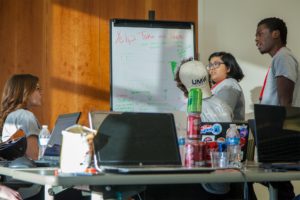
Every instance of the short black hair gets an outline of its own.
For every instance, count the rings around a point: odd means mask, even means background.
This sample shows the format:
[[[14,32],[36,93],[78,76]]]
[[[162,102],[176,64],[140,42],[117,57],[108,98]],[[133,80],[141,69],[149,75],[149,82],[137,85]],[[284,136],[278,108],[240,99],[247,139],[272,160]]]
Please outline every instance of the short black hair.
[[[280,32],[280,38],[283,44],[286,45],[287,41],[287,28],[286,24],[282,19],[274,17],[269,17],[271,18],[266,18],[260,21],[257,26],[264,25],[266,25],[271,32],[277,30]]]
[[[214,57],[220,57],[221,59],[224,63],[229,70],[230,68],[230,72],[227,74],[227,78],[233,78],[237,80],[238,82],[242,80],[244,76],[243,72],[236,60],[234,56],[232,54],[225,52],[213,52],[209,57],[208,61],[209,61]]]

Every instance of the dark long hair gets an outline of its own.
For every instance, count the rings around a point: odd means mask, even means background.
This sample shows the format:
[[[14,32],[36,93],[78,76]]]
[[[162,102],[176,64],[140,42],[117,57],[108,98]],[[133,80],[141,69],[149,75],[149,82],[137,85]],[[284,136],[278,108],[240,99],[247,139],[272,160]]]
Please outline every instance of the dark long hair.
[[[0,114],[0,134],[1,136],[3,125],[8,115],[8,114],[18,109],[25,108],[27,107],[27,104],[30,97],[32,93],[36,90],[37,84],[39,80],[36,76],[29,74],[17,74],[10,77],[5,84],[2,96]]]
[[[220,57],[221,59],[224,63],[227,68],[230,69],[229,73],[227,74],[227,78],[233,78],[237,80],[238,82],[242,80],[244,76],[243,72],[236,60],[234,56],[232,54],[225,52],[213,52],[209,57],[208,61],[212,61],[210,60],[214,57]]]

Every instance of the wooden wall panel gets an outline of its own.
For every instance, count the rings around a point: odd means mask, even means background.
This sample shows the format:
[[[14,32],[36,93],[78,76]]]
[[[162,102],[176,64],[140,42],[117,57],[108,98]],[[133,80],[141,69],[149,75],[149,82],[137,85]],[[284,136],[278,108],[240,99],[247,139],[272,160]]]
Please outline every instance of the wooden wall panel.
[[[44,77],[42,74],[42,70],[46,67],[44,62],[45,48],[44,33],[45,29],[44,24],[44,10],[43,1],[35,0],[27,0],[23,1],[16,1],[17,9],[17,22],[16,30],[17,34],[16,41],[17,46],[16,51],[16,73],[30,73],[35,75],[39,77],[40,79],[41,86],[44,87]],[[46,121],[47,117],[46,110],[47,112],[47,107],[43,106],[42,108],[34,108],[34,111],[41,122]]]
[[[43,62],[45,49],[43,37],[44,35],[44,30],[43,26],[44,22],[44,12],[43,1],[37,0],[23,0],[25,1],[12,0],[8,1],[2,0],[0,2],[0,45],[1,43],[0,54],[1,77],[0,80],[1,86],[0,92],[2,92],[4,82],[14,73],[29,73],[37,75],[42,79],[41,74],[43,68],[45,67]],[[45,119],[42,117],[43,109],[35,109],[34,111],[41,120]]]
[[[48,81],[48,91],[47,95],[51,101],[46,103],[50,106],[52,115],[50,121],[53,122],[56,116],[62,112],[67,112],[82,111],[81,123],[87,125],[87,113],[91,110],[110,110],[110,68],[109,64],[110,60],[109,39],[109,20],[113,18],[144,19],[145,4],[139,0],[114,0],[108,1],[104,0],[96,1],[90,1],[82,0],[70,1],[50,1],[47,6],[49,12],[48,16],[47,47],[47,70],[50,77]]]
[[[151,6],[154,11],[155,9],[156,15],[156,19],[159,20],[163,20],[184,21],[192,21],[196,22],[198,14],[197,13],[198,8],[196,0],[162,0],[164,1],[158,0],[152,0]]]
[[[104,96],[107,96],[108,91],[101,90],[100,83],[101,68],[99,66],[100,53],[99,52],[99,21],[98,16],[99,6],[98,1],[92,1],[81,0],[73,1],[63,1],[63,5],[60,1],[49,1],[47,7],[49,11],[48,17],[47,40],[47,89],[48,87],[47,95],[50,99],[47,103],[51,109],[51,117],[50,121],[54,122],[58,114],[80,111],[82,112],[81,123],[87,125],[87,112],[92,109],[99,109]]]
[[[110,32],[109,26],[110,20],[115,18],[136,19],[144,19],[145,5],[144,1],[138,0],[112,0],[108,1],[104,0],[101,0],[100,7],[99,25],[100,29],[100,67],[102,72],[100,76],[101,82],[101,89],[107,91],[107,96],[105,96],[106,102],[109,104],[103,104],[103,108],[110,110],[110,101],[109,103],[110,95],[110,37]]]
[[[0,0],[0,66],[1,70],[0,77],[0,92],[2,93],[3,88],[3,84],[5,83],[7,77],[14,73],[15,68],[16,64],[16,38],[17,30],[16,32],[16,27],[17,23],[12,23],[15,22],[17,18],[17,14],[16,1],[10,0],[12,1]]]
[[[166,20],[179,21],[183,21],[194,22],[195,28],[195,36],[199,35],[198,34],[198,1],[196,0],[152,0],[151,7],[151,9],[155,11],[156,19],[157,20]],[[196,53],[198,50],[198,37],[195,37],[196,49]]]
[[[1,93],[3,84],[12,73],[33,73],[40,77],[43,90],[43,107],[35,110],[40,121],[52,127],[58,114],[63,113],[79,111],[83,112],[80,123],[87,125],[87,113],[91,110],[110,110],[110,77],[109,20],[113,18],[140,19],[148,19],[148,10],[156,10],[156,20],[194,21],[197,26],[197,0],[82,0],[0,0],[0,65],[2,73],[0,75]]]

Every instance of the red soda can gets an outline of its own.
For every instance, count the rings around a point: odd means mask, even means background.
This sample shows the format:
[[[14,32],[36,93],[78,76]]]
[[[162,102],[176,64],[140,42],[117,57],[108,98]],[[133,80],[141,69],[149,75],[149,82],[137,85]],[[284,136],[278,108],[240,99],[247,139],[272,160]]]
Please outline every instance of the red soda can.
[[[195,164],[199,162],[199,144],[197,140],[188,140],[185,145],[185,166],[188,167],[193,167],[197,165]]]
[[[188,120],[187,125],[187,138],[193,139],[197,139],[200,138],[201,124],[201,118],[200,113],[189,113],[187,119]]]
[[[207,142],[205,146],[205,150],[203,151],[205,151],[204,155],[205,159],[205,166],[210,167],[211,167],[211,157],[210,153],[218,150],[218,146],[217,142],[213,141],[211,142]]]
[[[196,161],[195,166],[205,166],[205,160],[204,156],[205,150],[205,142],[199,141],[198,144],[198,152],[199,158],[197,162]]]

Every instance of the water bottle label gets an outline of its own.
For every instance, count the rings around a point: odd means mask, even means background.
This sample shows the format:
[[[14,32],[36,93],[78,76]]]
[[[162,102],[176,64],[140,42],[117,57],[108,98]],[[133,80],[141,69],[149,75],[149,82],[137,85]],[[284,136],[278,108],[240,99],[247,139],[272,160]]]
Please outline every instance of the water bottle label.
[[[181,145],[185,145],[185,138],[184,137],[180,137],[178,140],[178,144]]]
[[[48,144],[49,138],[40,138],[39,141],[40,145],[43,146],[44,146]]]
[[[240,138],[234,137],[230,138],[226,138],[226,144],[229,145],[238,145],[240,140]]]

